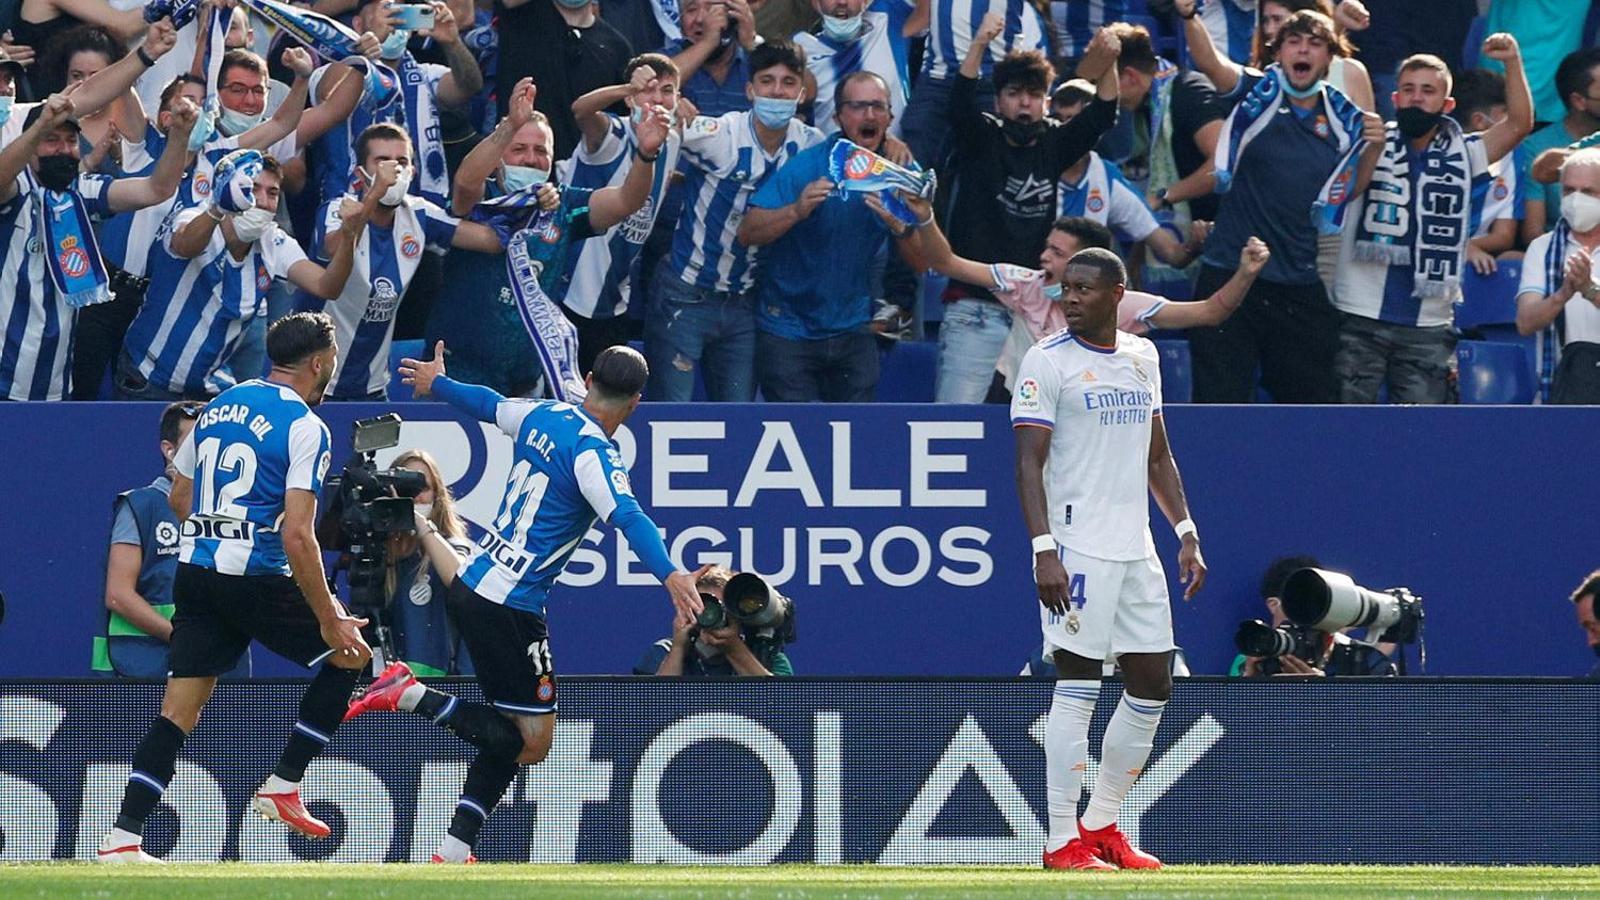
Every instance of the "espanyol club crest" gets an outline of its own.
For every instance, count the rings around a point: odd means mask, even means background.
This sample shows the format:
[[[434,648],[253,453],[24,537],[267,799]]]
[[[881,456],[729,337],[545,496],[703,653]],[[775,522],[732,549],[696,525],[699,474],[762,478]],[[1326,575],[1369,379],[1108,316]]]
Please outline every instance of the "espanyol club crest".
[[[258,293],[264,294],[270,290],[272,280],[270,275],[266,268],[258,263],[256,270],[256,285]]]
[[[192,189],[195,197],[209,197],[211,190],[211,182],[208,175],[197,171],[192,178]]]
[[[537,689],[537,696],[540,702],[547,703],[551,701],[554,697],[555,692],[551,677],[547,674],[540,677]]]
[[[1328,120],[1325,115],[1318,115],[1314,123],[1313,129],[1316,135],[1321,138],[1327,138],[1331,132]]]
[[[415,235],[406,234],[401,243],[401,251],[404,256],[409,259],[414,259],[421,253],[422,247]]]
[[[1105,202],[1103,197],[1098,189],[1092,189],[1086,202],[1086,209],[1092,213],[1099,213],[1105,208]]]
[[[1509,192],[1506,183],[1501,179],[1495,179],[1492,192],[1494,200],[1499,201],[1505,200]]]
[[[58,261],[62,272],[68,277],[77,278],[87,274],[90,268],[90,263],[86,253],[79,245],[76,238],[70,236],[63,239],[60,243]]]
[[[1353,169],[1346,169],[1340,173],[1330,186],[1329,195],[1329,202],[1335,206],[1344,203],[1348,195],[1355,173]]]
[[[846,162],[845,169],[847,177],[854,178],[860,178],[866,176],[872,168],[872,161],[865,152],[858,151],[851,154]]]

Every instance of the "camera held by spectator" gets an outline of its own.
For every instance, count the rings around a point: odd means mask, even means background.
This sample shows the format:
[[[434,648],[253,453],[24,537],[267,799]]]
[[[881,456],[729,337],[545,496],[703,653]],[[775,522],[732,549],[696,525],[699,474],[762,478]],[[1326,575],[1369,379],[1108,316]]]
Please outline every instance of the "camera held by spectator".
[[[672,638],[656,642],[633,671],[636,675],[754,676],[789,675],[794,673],[784,648],[796,639],[794,602],[775,590],[757,575],[747,573],[735,574],[722,567],[712,567],[696,581],[705,610],[696,618],[680,616],[674,621]]]

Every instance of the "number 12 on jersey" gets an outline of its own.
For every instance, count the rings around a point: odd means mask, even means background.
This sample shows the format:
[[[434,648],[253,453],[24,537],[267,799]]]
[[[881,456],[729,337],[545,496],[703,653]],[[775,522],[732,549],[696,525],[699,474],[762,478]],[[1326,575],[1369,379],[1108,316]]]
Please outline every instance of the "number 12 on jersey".
[[[221,450],[221,440],[215,436],[201,440],[196,449],[196,479],[199,497],[198,515],[242,519],[246,518],[246,509],[234,501],[250,493],[256,478],[258,463],[254,449],[247,444],[237,442],[229,444],[225,450]],[[218,488],[218,470],[232,474],[233,478]]]

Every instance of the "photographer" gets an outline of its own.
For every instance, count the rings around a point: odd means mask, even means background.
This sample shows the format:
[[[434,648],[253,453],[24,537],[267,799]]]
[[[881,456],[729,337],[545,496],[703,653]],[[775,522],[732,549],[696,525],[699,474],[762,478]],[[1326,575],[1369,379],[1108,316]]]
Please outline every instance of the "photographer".
[[[1570,597],[1574,605],[1578,623],[1585,631],[1588,645],[1600,657],[1600,620],[1596,616],[1596,602],[1600,595],[1600,568],[1587,575]],[[1589,673],[1589,677],[1600,677],[1600,661]]]
[[[674,619],[672,637],[654,643],[632,671],[636,675],[715,677],[793,675],[792,666],[782,647],[794,637],[793,605],[788,605],[779,622],[765,627],[753,627],[731,618],[721,627],[702,628],[694,618],[680,612]],[[712,568],[697,579],[696,586],[703,599],[709,597],[721,604],[734,573],[720,566]]]
[[[1281,597],[1284,583],[1290,574],[1302,568],[1318,568],[1322,565],[1316,558],[1308,555],[1278,557],[1269,566],[1263,576],[1259,591],[1271,618],[1267,624],[1276,629],[1286,626],[1294,627],[1283,609]],[[1229,672],[1230,676],[1255,677],[1265,675],[1324,675],[1325,671],[1316,667],[1321,659],[1320,647],[1319,652],[1309,661],[1291,653],[1275,658],[1248,656],[1242,653],[1237,656]]]
[[[473,675],[471,659],[444,605],[446,591],[472,547],[463,521],[455,511],[455,501],[432,455],[422,450],[407,450],[394,459],[390,466],[418,473],[425,477],[427,486],[414,499],[415,533],[393,533],[388,540],[386,583],[390,600],[386,611],[397,657],[407,662],[418,674],[426,676]]]
[[[1229,674],[1250,677],[1265,675],[1388,677],[1404,673],[1397,642],[1417,641],[1422,616],[1419,599],[1404,587],[1375,592],[1355,584],[1347,575],[1324,571],[1313,557],[1301,556],[1275,559],[1263,577],[1261,591],[1271,617],[1271,624],[1258,620],[1242,623],[1235,639],[1241,652]],[[1350,634],[1359,627],[1363,634],[1358,638]],[[1358,608],[1367,619],[1351,615]]]

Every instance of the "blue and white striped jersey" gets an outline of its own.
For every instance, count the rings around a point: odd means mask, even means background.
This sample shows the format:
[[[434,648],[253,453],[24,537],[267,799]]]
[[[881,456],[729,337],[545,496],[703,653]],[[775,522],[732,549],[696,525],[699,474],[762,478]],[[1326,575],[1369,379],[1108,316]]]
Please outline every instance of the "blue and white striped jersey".
[[[1112,229],[1121,240],[1132,242],[1145,240],[1159,228],[1159,224],[1138,190],[1130,183],[1116,164],[1105,160],[1092,150],[1083,176],[1075,184],[1062,179],[1057,183],[1057,215],[1087,217]]]
[[[566,402],[501,400],[495,407],[495,424],[514,441],[513,460],[505,494],[495,517],[459,576],[473,591],[488,600],[543,615],[547,595],[567,561],[597,519],[614,523],[627,514],[641,515],[619,450],[589,413]]]
[[[1037,49],[1048,53],[1047,24],[1037,10],[1024,0],[930,0],[929,38],[923,64],[923,74],[939,79],[954,78],[986,13],[992,9],[1005,14],[1006,24],[1004,32],[993,42],[981,67],[981,79],[988,79],[994,64],[1011,51]]]
[[[821,142],[823,133],[797,120],[791,120],[785,141],[770,158],[761,146],[751,111],[740,111],[715,118],[697,117],[683,131],[681,155],[685,206],[675,230],[670,267],[684,282],[708,290],[745,292],[755,285],[754,264],[758,248],[742,247],[735,238],[750,198],[769,176],[800,151]]]
[[[387,229],[369,221],[357,243],[352,271],[340,296],[322,307],[335,321],[339,356],[338,369],[328,397],[336,399],[360,399],[384,389],[389,381],[388,359],[395,314],[425,251],[443,253],[449,248],[459,220],[425,199],[409,196],[395,210],[393,225]],[[326,235],[340,227],[340,201],[344,195],[336,195],[324,205],[312,239],[318,262],[327,265],[324,249]]]
[[[257,379],[237,384],[209,402],[173,460],[176,471],[194,481],[190,513],[180,531],[180,561],[230,575],[291,575],[280,534],[287,490],[304,490],[319,494],[331,460],[329,431],[322,421],[290,387]]]
[[[1241,65],[1250,65],[1258,14],[1258,0],[1213,0],[1199,4],[1198,15],[1210,36],[1215,47],[1233,61]]]
[[[337,125],[312,144],[314,176],[324,198],[337,197],[349,191],[357,164],[354,153],[357,138],[370,125],[379,122],[393,122],[406,128],[412,140],[414,173],[409,192],[438,206],[448,206],[450,187],[438,109],[435,97],[439,82],[449,71],[448,66],[417,63],[408,51],[400,61],[391,63],[401,82],[402,97],[379,114],[374,114],[363,100],[341,127]],[[311,102],[314,106],[321,80],[330,68],[325,65],[313,72],[310,87]]]
[[[876,73],[888,83],[891,111],[894,117],[890,132],[898,136],[909,91],[909,77],[907,59],[907,41],[901,29],[916,5],[905,0],[875,0],[871,9],[863,15],[863,31],[854,42],[840,43],[826,36],[805,32],[798,33],[792,38],[805,52],[806,66],[817,82],[812,121],[818,129],[829,135],[840,130],[834,115],[833,102],[837,85],[851,74],[864,70]]]
[[[171,235],[205,211],[197,207],[178,212],[151,254],[149,269],[150,284],[143,303],[126,336],[123,349],[150,383],[179,393],[218,393],[233,385],[233,376],[225,369],[253,317],[266,313],[268,293],[274,278],[285,278],[293,264],[307,259],[299,245],[274,225],[253,245],[242,260],[232,257],[220,228],[214,230],[210,243],[199,256],[187,260],[171,252]]]
[[[587,318],[609,318],[623,314],[628,308],[632,277],[644,244],[651,232],[671,175],[677,164],[682,139],[675,133],[670,134],[654,167],[654,179],[646,205],[600,235],[577,243],[566,260],[568,286],[561,300],[567,308]],[[559,181],[568,186],[595,189],[622,185],[632,167],[637,143],[630,120],[608,114],[609,130],[597,151],[590,153],[581,141],[573,157],[558,164]]]
[[[17,195],[0,206],[0,322],[4,328],[4,343],[0,350],[0,397],[12,400],[64,400],[70,388],[71,353],[77,313],[57,291],[48,270],[42,246],[44,239],[35,207],[43,193],[36,192],[31,174],[24,170],[15,183]],[[81,174],[73,189],[81,196],[90,215],[99,219],[110,215],[108,193],[114,178],[95,174]]]
[[[1050,4],[1052,24],[1057,35],[1059,56],[1073,60],[1082,57],[1096,31],[1108,24],[1123,20],[1127,10],[1127,0],[1053,0]]]

